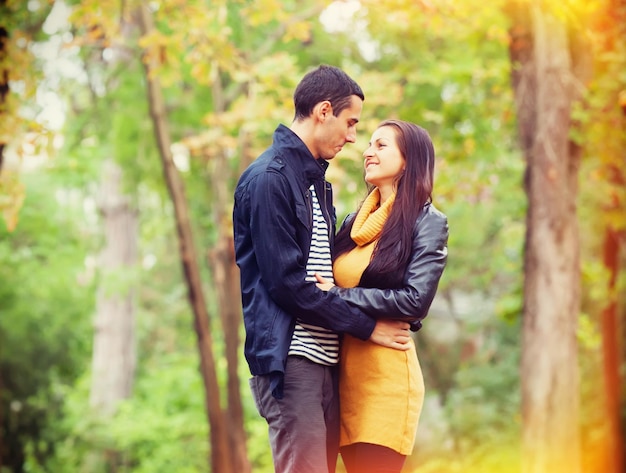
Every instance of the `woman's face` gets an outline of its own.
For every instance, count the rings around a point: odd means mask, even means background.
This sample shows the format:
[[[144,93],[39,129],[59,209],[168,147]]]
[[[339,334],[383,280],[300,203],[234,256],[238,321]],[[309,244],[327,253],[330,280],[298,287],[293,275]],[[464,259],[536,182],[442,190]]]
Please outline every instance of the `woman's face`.
[[[384,126],[379,128],[373,133],[368,148],[364,151],[365,181],[381,189],[386,189],[393,190],[394,182],[399,175],[404,171],[405,165],[405,160],[398,148],[395,129],[389,126]]]

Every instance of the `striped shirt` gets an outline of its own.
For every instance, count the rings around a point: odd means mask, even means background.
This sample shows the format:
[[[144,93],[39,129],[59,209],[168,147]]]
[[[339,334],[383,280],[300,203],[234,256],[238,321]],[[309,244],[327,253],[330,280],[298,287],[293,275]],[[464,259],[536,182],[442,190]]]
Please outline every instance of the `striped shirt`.
[[[302,356],[320,364],[330,366],[338,363],[339,357],[339,337],[337,333],[324,328],[297,321],[288,354]],[[317,282],[314,275],[317,271],[324,277],[333,281],[332,266],[329,238],[329,229],[326,221],[323,216],[314,187],[310,186],[313,210],[313,226],[311,246],[306,266],[307,275],[306,281]]]

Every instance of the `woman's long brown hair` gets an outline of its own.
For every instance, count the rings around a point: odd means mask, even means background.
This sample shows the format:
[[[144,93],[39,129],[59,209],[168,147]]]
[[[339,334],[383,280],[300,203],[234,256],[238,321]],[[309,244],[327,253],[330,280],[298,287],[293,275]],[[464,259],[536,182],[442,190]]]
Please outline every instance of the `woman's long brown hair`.
[[[405,269],[411,256],[414,228],[418,217],[427,203],[431,202],[434,178],[434,148],[429,134],[421,127],[413,123],[399,120],[386,120],[379,124],[378,128],[387,126],[394,129],[397,145],[405,160],[405,170],[396,179],[396,195],[391,212],[385,224],[369,264],[362,275],[359,287],[397,288],[402,286]],[[335,239],[334,256],[339,256],[357,246],[350,237],[350,233],[354,218],[340,230]]]

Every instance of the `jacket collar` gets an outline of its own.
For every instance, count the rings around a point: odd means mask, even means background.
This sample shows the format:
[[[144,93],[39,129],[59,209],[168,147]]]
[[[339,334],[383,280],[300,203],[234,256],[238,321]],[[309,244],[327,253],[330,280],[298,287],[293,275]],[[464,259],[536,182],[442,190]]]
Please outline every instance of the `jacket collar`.
[[[284,125],[280,124],[275,131],[273,140],[274,146],[278,149],[288,151],[288,156],[286,160],[289,164],[301,172],[301,174],[309,184],[317,180],[324,179],[326,170],[329,164],[328,161],[321,159],[315,159],[303,141],[290,129]]]

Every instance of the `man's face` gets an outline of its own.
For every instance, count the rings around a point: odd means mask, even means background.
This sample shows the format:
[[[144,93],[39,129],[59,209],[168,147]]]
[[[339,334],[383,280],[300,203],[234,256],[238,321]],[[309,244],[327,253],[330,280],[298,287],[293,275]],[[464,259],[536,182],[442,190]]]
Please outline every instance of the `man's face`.
[[[331,111],[324,122],[320,125],[316,140],[318,150],[319,158],[329,160],[336,156],[347,142],[354,143],[356,139],[356,126],[359,121],[364,101],[354,94],[351,98],[350,106],[342,110],[338,116],[334,116]]]

